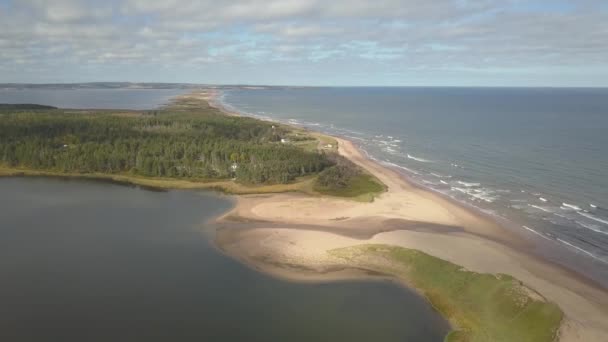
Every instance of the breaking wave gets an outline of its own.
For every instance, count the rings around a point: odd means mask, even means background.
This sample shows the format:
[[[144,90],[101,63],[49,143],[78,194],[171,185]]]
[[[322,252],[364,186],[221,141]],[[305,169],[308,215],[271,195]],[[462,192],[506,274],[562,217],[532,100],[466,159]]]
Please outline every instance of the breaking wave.
[[[596,232],[601,234],[608,235],[608,232],[607,232],[600,230],[598,226],[586,224],[582,222],[578,221],[575,221],[577,224],[585,228]]]
[[[581,209],[581,208],[575,205],[566,203],[562,203],[562,209],[571,209],[576,211],[580,211]]]
[[[410,159],[420,162],[428,163],[433,162],[433,161],[417,157],[413,156],[409,154],[407,154],[407,158]]]
[[[586,212],[580,212],[580,211],[577,213],[589,219],[593,220],[597,222],[604,223],[602,224],[608,225],[608,220],[605,220],[593,215]],[[606,234],[608,234],[607,232]]]
[[[584,249],[577,246],[562,239],[558,238],[557,239],[558,241],[575,249],[595,259],[605,263],[608,263],[607,261],[597,256],[590,252],[589,252]]]
[[[383,161],[382,163],[386,165],[387,165],[401,169],[413,174],[419,175],[420,174],[416,171],[412,170],[408,168],[388,161]]]
[[[470,183],[461,181],[457,181],[457,183],[462,185],[466,187],[475,187],[480,186],[480,183]]]
[[[553,213],[552,211],[544,207],[538,206],[531,204],[529,204],[527,205],[533,208],[538,209],[545,212],[549,213]]]
[[[550,238],[539,232],[527,226],[523,225],[522,227],[527,230],[545,239],[550,240],[551,240]]]

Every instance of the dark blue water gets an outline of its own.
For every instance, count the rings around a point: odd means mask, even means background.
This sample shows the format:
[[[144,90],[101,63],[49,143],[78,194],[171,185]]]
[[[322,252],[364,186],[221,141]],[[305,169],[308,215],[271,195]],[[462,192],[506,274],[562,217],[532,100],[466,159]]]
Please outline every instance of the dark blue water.
[[[219,253],[212,244],[214,229],[205,222],[231,207],[227,198],[208,192],[180,191],[157,192],[105,183],[38,178],[0,178],[0,341],[56,341],[340,341],[441,341],[448,330],[446,322],[419,296],[393,284],[382,282],[343,282],[324,284],[300,284],[281,281],[257,272]]]
[[[165,104],[173,97],[190,91],[183,89],[72,89],[68,90],[64,89],[0,89],[0,103],[28,103],[41,104],[64,108],[109,109],[153,109]]]
[[[507,218],[520,226],[521,230],[532,236],[541,237],[572,252],[562,258],[576,264],[582,259],[595,279],[608,280],[608,109],[608,89],[461,88],[300,88],[296,89],[232,90],[224,93],[223,102],[237,110],[254,116],[292,123],[351,138],[378,161],[400,168],[418,182],[495,215]]]

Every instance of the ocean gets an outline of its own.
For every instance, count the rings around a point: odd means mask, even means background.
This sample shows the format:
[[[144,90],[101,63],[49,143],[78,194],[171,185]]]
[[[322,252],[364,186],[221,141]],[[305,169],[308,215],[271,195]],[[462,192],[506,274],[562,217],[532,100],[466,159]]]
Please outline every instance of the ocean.
[[[553,260],[571,267],[597,281],[608,285],[608,137],[608,89],[578,88],[375,88],[356,87],[352,88],[276,88],[227,90],[222,94],[221,101],[228,108],[251,116],[294,124],[351,139],[373,159],[400,170],[415,182],[479,209],[509,223],[519,232],[539,241],[539,252],[546,254]]]

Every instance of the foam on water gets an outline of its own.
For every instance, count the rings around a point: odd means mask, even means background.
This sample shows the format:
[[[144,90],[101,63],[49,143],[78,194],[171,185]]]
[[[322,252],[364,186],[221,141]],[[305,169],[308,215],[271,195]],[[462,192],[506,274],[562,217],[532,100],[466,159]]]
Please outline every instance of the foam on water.
[[[554,212],[549,209],[548,208],[535,205],[531,204],[529,204],[527,205],[533,208],[538,209],[544,212],[551,213],[553,213]]]
[[[408,168],[401,165],[396,164],[386,160],[381,162],[383,164],[398,168],[406,171],[409,173],[417,175],[420,175],[420,173],[411,169]]]
[[[438,178],[452,178],[452,176],[448,175],[444,175],[446,176],[433,172],[430,172],[430,174]]]
[[[566,210],[570,209],[571,210],[579,211],[582,210],[581,208],[575,205],[562,202],[562,209]]]
[[[539,232],[525,225],[522,225],[522,229],[523,228],[536,235],[548,240],[553,241],[550,238]]]
[[[480,183],[468,182],[461,181],[457,181],[457,183],[466,187],[475,187],[480,186]]]
[[[608,220],[605,220],[595,216],[587,212],[583,212],[579,211],[578,214],[583,216],[589,219],[608,225]]]
[[[407,158],[410,159],[420,162],[426,163],[430,163],[434,161],[418,157],[413,156],[409,154],[407,154]]]
[[[599,226],[583,223],[585,222],[577,221],[575,220],[576,223],[581,226],[585,228],[596,232],[601,234],[608,235],[608,232],[603,231],[599,229]]]
[[[595,259],[604,263],[608,263],[608,261],[607,261],[600,257],[588,251],[560,238],[556,238],[556,240],[570,247]]]

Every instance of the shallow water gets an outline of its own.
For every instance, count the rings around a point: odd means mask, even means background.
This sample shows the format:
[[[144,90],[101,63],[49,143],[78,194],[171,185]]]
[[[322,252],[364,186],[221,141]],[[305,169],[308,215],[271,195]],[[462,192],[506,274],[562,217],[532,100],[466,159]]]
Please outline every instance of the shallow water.
[[[0,103],[28,103],[48,105],[63,108],[110,109],[131,109],[135,110],[152,109],[168,103],[170,99],[178,95],[192,91],[185,89],[66,89],[0,89]]]
[[[542,251],[554,260],[567,265],[608,286],[608,138],[608,89],[484,88],[309,88],[277,89],[259,90],[244,89],[225,91],[222,101],[233,109],[253,116],[283,121],[350,138],[379,162],[399,168],[415,181],[492,214],[517,223],[520,232],[545,242],[552,251]]]
[[[161,192],[98,182],[42,178],[0,178],[0,335],[1,341],[202,341],[441,341],[448,329],[445,321],[420,297],[393,284],[382,282],[346,282],[323,284],[301,284],[280,281],[254,271],[220,254],[211,244],[213,229],[204,222],[227,210],[231,205],[227,198],[210,192],[180,191]]]

